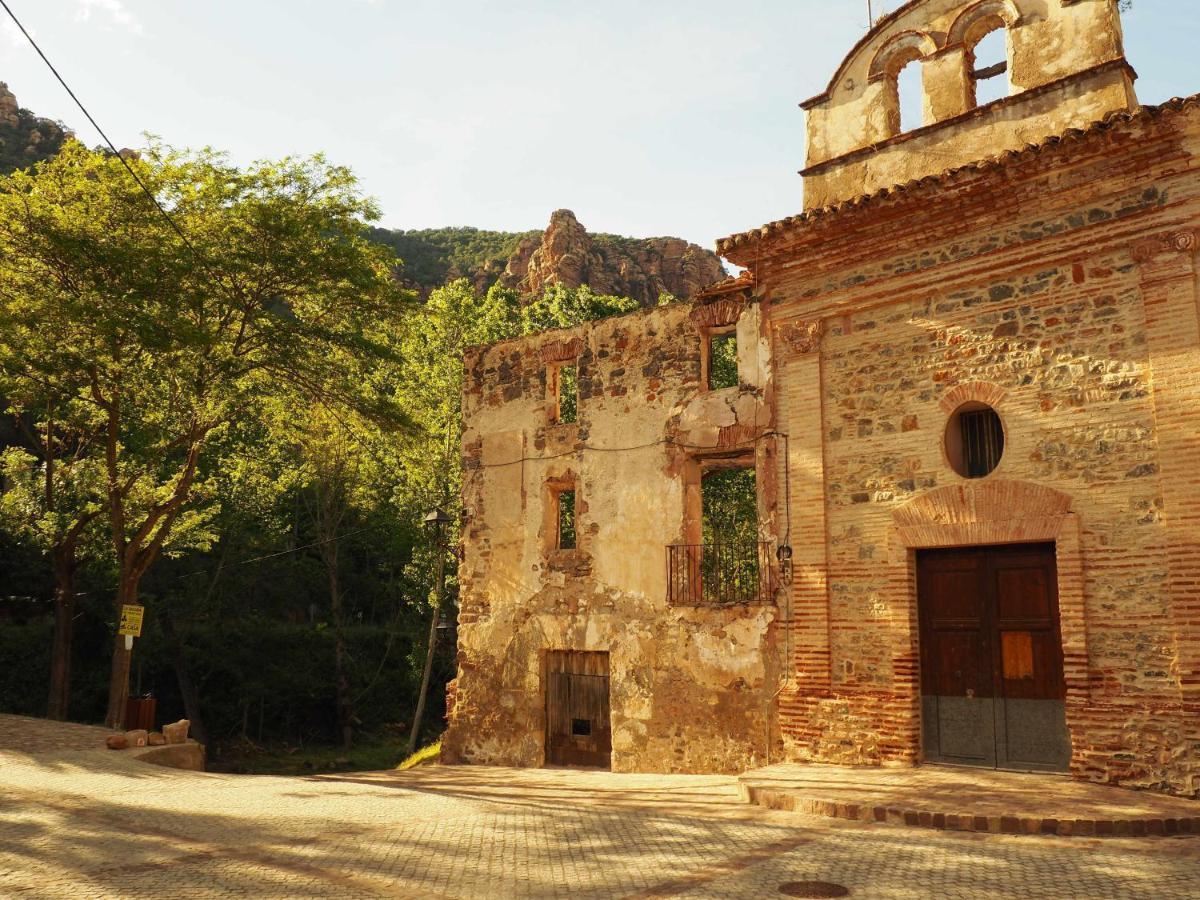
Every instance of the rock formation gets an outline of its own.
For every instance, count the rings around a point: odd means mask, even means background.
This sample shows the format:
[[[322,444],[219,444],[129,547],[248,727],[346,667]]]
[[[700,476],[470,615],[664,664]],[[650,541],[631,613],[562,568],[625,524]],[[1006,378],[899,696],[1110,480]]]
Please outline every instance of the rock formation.
[[[678,238],[631,239],[607,235],[590,235],[571,210],[559,210],[553,214],[548,228],[540,238],[525,238],[509,260],[500,282],[530,296],[539,295],[548,286],[560,284],[573,289],[586,284],[596,293],[631,297],[647,307],[656,305],[662,293],[689,300],[705,287],[724,278],[725,272],[719,259],[714,253]]]
[[[0,126],[15,128],[20,124],[19,107],[15,96],[9,89],[6,83],[0,81]]]

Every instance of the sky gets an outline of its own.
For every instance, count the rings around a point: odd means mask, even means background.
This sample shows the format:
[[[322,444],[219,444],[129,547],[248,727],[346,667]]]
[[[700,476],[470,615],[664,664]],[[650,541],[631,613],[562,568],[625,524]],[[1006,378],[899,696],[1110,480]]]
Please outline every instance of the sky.
[[[462,225],[513,232],[543,228],[555,208],[572,208],[589,230],[637,236],[677,235],[702,244],[796,213],[802,206],[803,115],[797,103],[822,91],[840,61],[867,29],[867,0],[506,0],[6,0],[119,147],[139,147],[148,131],[177,146],[214,146],[240,161],[321,152],[356,171],[365,192],[380,201],[386,226],[405,229]],[[1127,57],[1141,75],[1136,88],[1144,104],[1200,91],[1200,4],[1182,0],[1137,0],[1125,19]],[[67,122],[88,145],[100,140],[10,23],[0,24],[0,74],[25,108]],[[875,0],[875,11],[895,9],[902,0]]]

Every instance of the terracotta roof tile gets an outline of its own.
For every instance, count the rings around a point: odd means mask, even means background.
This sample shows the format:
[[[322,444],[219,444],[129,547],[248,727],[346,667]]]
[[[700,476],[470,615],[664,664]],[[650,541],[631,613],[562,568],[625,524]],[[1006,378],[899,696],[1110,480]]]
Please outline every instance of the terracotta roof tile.
[[[722,281],[711,284],[696,294],[694,300],[698,302],[708,299],[718,297],[741,290],[752,289],[755,285],[755,278],[752,272],[747,269],[736,276],[732,276]]]

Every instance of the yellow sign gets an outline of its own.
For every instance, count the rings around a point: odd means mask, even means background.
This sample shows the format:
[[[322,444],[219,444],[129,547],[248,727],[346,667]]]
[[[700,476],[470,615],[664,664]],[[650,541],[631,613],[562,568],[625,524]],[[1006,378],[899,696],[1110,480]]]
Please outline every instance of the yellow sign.
[[[144,613],[144,607],[139,605],[123,605],[119,628],[119,634],[134,637],[141,637]]]

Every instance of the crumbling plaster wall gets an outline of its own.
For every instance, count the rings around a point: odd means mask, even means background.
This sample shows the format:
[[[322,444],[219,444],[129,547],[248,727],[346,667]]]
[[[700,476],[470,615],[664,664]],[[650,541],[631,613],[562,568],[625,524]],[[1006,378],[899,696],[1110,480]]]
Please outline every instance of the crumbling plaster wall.
[[[906,5],[880,22],[846,57],[826,92],[806,102],[808,143],[805,188],[805,208],[819,208],[933,174],[1009,149],[1017,149],[1068,129],[1085,127],[1112,112],[1137,108],[1132,71],[1124,62],[1120,19],[1115,0],[923,0]],[[999,22],[1007,28],[1011,97],[987,106],[988,114],[977,113],[970,73],[974,43]],[[924,126],[901,136],[896,75],[914,58],[923,61]]]
[[[613,767],[620,771],[738,771],[768,759],[768,745],[778,739],[772,704],[779,663],[773,647],[776,607],[768,603],[718,608],[672,605],[668,599],[666,547],[686,539],[686,484],[680,472],[704,448],[743,446],[767,460],[761,435],[770,430],[770,359],[758,305],[736,300],[742,386],[714,393],[701,387],[703,313],[683,304],[469,351],[464,402],[464,545],[460,570],[459,671],[443,758],[473,763],[542,766],[545,724],[542,667],[545,650],[607,651],[610,655]],[[576,424],[551,424],[547,359],[574,359],[579,367],[579,416]],[[550,482],[575,486],[578,549],[552,550],[556,520]],[[773,508],[774,478],[766,478],[760,493],[763,507]]]

